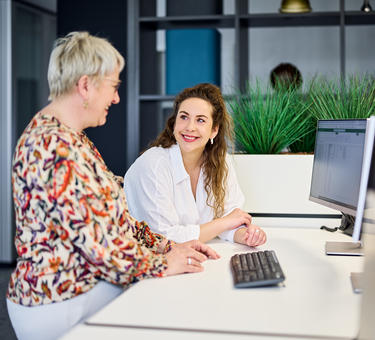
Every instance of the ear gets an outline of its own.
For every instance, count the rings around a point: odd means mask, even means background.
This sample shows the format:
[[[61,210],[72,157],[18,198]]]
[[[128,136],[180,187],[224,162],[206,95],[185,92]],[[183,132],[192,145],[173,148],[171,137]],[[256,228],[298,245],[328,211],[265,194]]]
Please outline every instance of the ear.
[[[90,85],[90,80],[88,76],[86,75],[84,75],[80,77],[77,83],[77,89],[78,93],[82,96],[84,100],[87,100],[88,98],[89,90],[91,83]]]
[[[210,138],[215,138],[217,135],[219,131],[219,126],[215,126],[217,127],[213,127],[212,130]]]

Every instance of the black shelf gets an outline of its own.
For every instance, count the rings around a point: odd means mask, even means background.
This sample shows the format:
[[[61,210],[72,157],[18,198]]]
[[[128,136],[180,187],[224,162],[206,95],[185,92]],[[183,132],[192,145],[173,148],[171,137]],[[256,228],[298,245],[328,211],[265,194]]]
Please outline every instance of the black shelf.
[[[311,13],[285,14],[278,13],[260,14],[255,14],[241,15],[240,17],[241,25],[254,28],[259,27],[285,27],[308,26],[336,26],[340,25],[340,12],[309,12]]]
[[[139,100],[142,102],[173,102],[175,98],[175,95],[165,95],[153,94],[150,94],[146,95],[141,95],[139,96]],[[230,100],[236,95],[232,94],[226,94],[228,95],[223,95],[224,100]]]
[[[206,15],[204,16],[180,16],[158,17],[140,17],[139,22],[142,28],[155,29],[174,29],[197,28],[233,28],[235,24],[235,15]]]
[[[169,101],[173,101],[175,97],[174,95],[164,95],[150,94],[148,95],[140,95],[139,97],[140,101],[145,102],[158,102]]]
[[[375,25],[375,12],[371,12],[367,13],[359,11],[355,11],[351,12],[345,12],[345,25]]]
[[[339,26],[341,13],[337,11],[332,12],[321,12],[299,13],[294,14],[290,13],[247,14],[238,16],[232,15],[185,16],[149,17],[140,17],[139,22],[142,28],[155,29],[173,29],[196,28],[234,28],[237,16],[242,27],[285,27],[308,26]],[[366,13],[359,11],[349,11],[344,13],[345,25],[375,25],[375,12]]]

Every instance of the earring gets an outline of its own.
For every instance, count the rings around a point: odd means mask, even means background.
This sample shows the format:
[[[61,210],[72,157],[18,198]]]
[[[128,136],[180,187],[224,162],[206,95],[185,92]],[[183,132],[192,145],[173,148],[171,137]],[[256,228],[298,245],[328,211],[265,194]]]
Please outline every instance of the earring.
[[[214,140],[212,137],[210,140],[211,142],[211,146],[213,144]]]
[[[88,108],[88,101],[85,100],[83,103],[83,108],[86,109]]]

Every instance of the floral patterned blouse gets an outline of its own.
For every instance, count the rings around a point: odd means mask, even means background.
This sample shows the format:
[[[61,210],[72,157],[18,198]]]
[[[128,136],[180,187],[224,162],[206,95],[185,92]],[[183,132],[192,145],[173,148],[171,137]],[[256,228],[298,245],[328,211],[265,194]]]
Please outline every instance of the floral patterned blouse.
[[[7,296],[13,302],[27,306],[41,305],[65,300],[90,290],[99,280],[103,280],[125,286],[144,278],[162,276],[167,266],[165,255],[158,253],[158,248],[165,237],[151,232],[147,224],[135,220],[129,214],[123,189],[116,177],[107,168],[99,152],[85,134],[76,132],[49,115],[38,113],[31,121],[18,141],[13,161],[12,176],[13,196],[15,208],[16,224],[15,243],[18,255],[17,266],[10,279]]]

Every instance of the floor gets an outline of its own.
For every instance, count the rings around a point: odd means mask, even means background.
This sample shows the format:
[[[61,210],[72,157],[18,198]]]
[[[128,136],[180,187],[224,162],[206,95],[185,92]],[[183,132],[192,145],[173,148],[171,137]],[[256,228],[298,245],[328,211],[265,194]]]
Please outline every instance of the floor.
[[[0,336],[1,340],[13,340],[17,339],[10,322],[8,315],[6,306],[5,295],[7,290],[8,282],[10,275],[13,270],[13,267],[8,265],[0,264]]]

